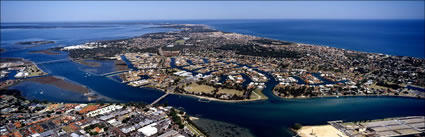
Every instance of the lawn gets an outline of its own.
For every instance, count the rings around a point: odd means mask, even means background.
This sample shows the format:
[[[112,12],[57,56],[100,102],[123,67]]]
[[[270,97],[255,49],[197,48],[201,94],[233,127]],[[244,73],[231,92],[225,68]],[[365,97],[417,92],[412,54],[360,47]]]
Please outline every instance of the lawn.
[[[179,45],[183,45],[185,42],[185,40],[178,40],[174,42],[176,43],[174,44]]]
[[[192,83],[192,84],[186,87],[185,88],[186,92],[187,91],[198,93],[211,93],[215,88],[211,86],[204,85],[200,85],[195,83]],[[218,94],[223,93],[230,94],[228,95],[233,95],[235,94],[241,96],[243,95],[243,91],[241,91],[233,89],[225,89],[219,88]]]
[[[225,89],[219,88],[218,94],[219,93],[223,93],[231,95],[234,95],[235,94],[239,96],[242,96],[244,92],[242,91],[237,90],[233,89]]]
[[[373,88],[377,90],[386,90],[389,88],[381,86],[374,84],[373,84],[369,87],[372,88]]]
[[[186,92],[187,91],[198,93],[212,93],[210,92],[214,90],[214,87],[209,86],[205,85],[199,85],[195,83],[192,83],[192,84],[186,87],[185,88]]]
[[[255,89],[251,94],[250,99],[267,99],[269,97],[266,96],[262,93],[262,89]],[[260,98],[259,97],[260,95]]]
[[[191,124],[187,123],[186,124],[186,125],[188,128],[190,130],[197,135],[194,136],[206,136],[204,134]]]

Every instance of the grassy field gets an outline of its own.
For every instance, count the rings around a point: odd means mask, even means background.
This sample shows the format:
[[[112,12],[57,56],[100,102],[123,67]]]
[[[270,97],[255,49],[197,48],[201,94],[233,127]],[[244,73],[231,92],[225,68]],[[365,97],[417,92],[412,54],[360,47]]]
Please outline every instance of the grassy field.
[[[195,83],[192,84],[188,86],[184,88],[186,89],[184,90],[197,93],[212,93],[210,92],[214,90],[214,88],[213,87],[205,85],[199,85]]]
[[[186,87],[185,88],[186,92],[187,91],[198,93],[211,93],[215,88],[211,86],[203,85],[199,85],[195,83],[192,83],[192,84]],[[243,91],[241,91],[233,89],[225,89],[219,88],[218,94],[223,93],[231,95],[235,95],[234,94],[241,96],[243,95]]]
[[[174,42],[176,43],[174,44],[179,45],[183,45],[185,42],[185,40],[178,40]]]
[[[188,129],[194,133],[195,133],[195,136],[202,136],[206,137],[206,135],[205,135],[195,127],[191,124],[187,123],[185,124],[188,128]]]
[[[262,89],[257,89],[253,91],[250,97],[250,99],[267,99],[269,98],[262,93]]]
[[[223,93],[233,95],[235,94],[239,96],[242,96],[244,92],[242,91],[237,90],[233,89],[225,89],[219,88],[218,94],[219,93]]]
[[[369,87],[372,88],[373,88],[377,90],[387,90],[388,88],[387,87],[379,86],[375,84],[373,84]]]

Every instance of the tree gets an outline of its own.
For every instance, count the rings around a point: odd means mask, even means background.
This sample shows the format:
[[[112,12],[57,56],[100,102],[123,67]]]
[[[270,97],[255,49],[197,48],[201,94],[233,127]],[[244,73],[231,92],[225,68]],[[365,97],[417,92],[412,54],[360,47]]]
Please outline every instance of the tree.
[[[292,127],[293,129],[298,130],[302,128],[302,125],[299,123],[295,123]]]

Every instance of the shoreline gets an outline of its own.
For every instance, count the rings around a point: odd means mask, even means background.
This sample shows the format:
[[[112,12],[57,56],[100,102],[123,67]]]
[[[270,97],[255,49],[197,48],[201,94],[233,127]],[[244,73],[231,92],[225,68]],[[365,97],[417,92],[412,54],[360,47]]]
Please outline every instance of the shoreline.
[[[394,136],[417,135],[424,133],[414,125],[417,124],[423,124],[424,116],[417,115],[410,115],[408,116],[395,117],[391,117],[376,119],[369,119],[357,121],[348,121],[340,120],[328,121],[327,124],[309,125],[303,126],[300,124],[294,129],[293,127],[289,128],[290,131],[301,137],[345,137],[357,135],[368,136],[366,135],[377,136]],[[410,132],[402,132],[407,130],[406,129]],[[398,127],[405,127],[403,128],[396,128]],[[385,130],[380,130],[384,128]]]
[[[342,137],[349,137],[334,127],[330,125],[315,125],[313,126],[303,126],[299,129],[297,130],[290,128],[290,131],[294,132],[297,136],[304,137]]]
[[[224,100],[211,97],[200,96],[191,94],[176,93],[170,92],[168,93],[176,95],[181,95],[185,96],[194,97],[200,99],[208,99],[210,101],[223,102],[230,103],[234,103],[249,102],[262,101],[267,100],[269,99],[257,99],[241,100]]]
[[[156,88],[148,87],[141,87],[143,90],[143,88],[147,88],[157,90],[165,94],[169,93],[170,94],[175,95],[179,95],[189,97],[193,97],[199,99],[208,99],[208,102],[213,101],[219,102],[234,103],[248,102],[252,102],[268,100],[268,98],[264,99],[260,99],[246,100],[223,100],[215,98],[209,97],[201,96],[190,94],[177,93],[171,92],[166,92],[165,90]]]
[[[249,137],[255,137],[255,136],[248,128],[235,124],[218,120],[208,119],[210,118],[205,118],[201,116],[190,116],[189,114],[189,122],[192,124],[202,132],[210,136],[226,137],[230,136]]]
[[[323,96],[307,97],[282,97],[278,96],[273,93],[273,95],[279,98],[280,99],[292,99],[296,100],[309,99],[326,98],[340,98],[349,97],[394,97],[407,98],[424,99],[425,99],[424,97],[418,96],[401,95],[340,95],[329,95]]]

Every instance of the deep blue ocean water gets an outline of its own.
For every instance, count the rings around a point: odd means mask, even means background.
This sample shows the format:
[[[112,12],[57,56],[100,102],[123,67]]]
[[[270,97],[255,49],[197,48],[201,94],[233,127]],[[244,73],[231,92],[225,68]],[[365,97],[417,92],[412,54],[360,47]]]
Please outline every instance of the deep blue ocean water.
[[[194,20],[190,21],[167,21],[171,23],[183,23],[206,24],[216,29],[229,32],[234,32],[262,37],[277,39],[287,41],[327,46],[360,51],[389,54],[394,55],[424,58],[424,31],[424,20]]]
[[[260,137],[287,136],[293,135],[286,129],[296,122],[307,125],[312,124],[324,124],[330,120],[345,120],[349,121],[413,115],[425,115],[425,100],[409,98],[385,97],[349,97],[305,99],[280,99],[271,93],[272,86],[267,86],[263,93],[271,99],[263,101],[236,103],[211,102],[207,103],[199,102],[197,98],[175,95],[170,95],[163,100],[176,107],[182,107],[191,115],[198,116],[231,123],[247,128],[255,135]],[[238,20],[216,21],[201,20],[196,21],[160,21],[175,23],[201,23],[210,25],[215,28],[221,30],[291,41],[333,46],[341,48],[356,49],[363,51],[378,52],[397,55],[405,55],[417,57],[423,57],[423,21],[383,21],[370,20],[366,21],[318,20]],[[149,28],[153,25],[134,23],[127,24],[121,23],[105,23],[100,24],[86,23],[62,24],[58,23],[48,24],[6,24],[6,28],[1,28],[1,47],[8,51],[1,53],[1,57],[20,57],[37,62],[67,58],[67,52],[60,55],[28,54],[30,50],[38,50],[63,45],[69,45],[98,40],[128,38],[152,32],[171,31],[167,29]],[[86,86],[97,93],[108,101],[118,101],[123,102],[136,101],[151,102],[163,94],[162,92],[154,89],[136,88],[125,85],[103,76],[95,75],[113,71],[111,61],[99,61],[102,65],[98,68],[90,67],[68,61],[39,65],[41,69],[51,75],[63,77],[70,81]],[[65,102],[87,102],[87,99],[72,91],[65,91],[54,86],[28,82],[24,82],[11,88],[22,90],[24,96],[36,99]],[[29,46],[17,45],[13,43],[30,40],[53,40],[58,43],[36,46]],[[275,80],[271,80],[268,85],[276,84]]]

